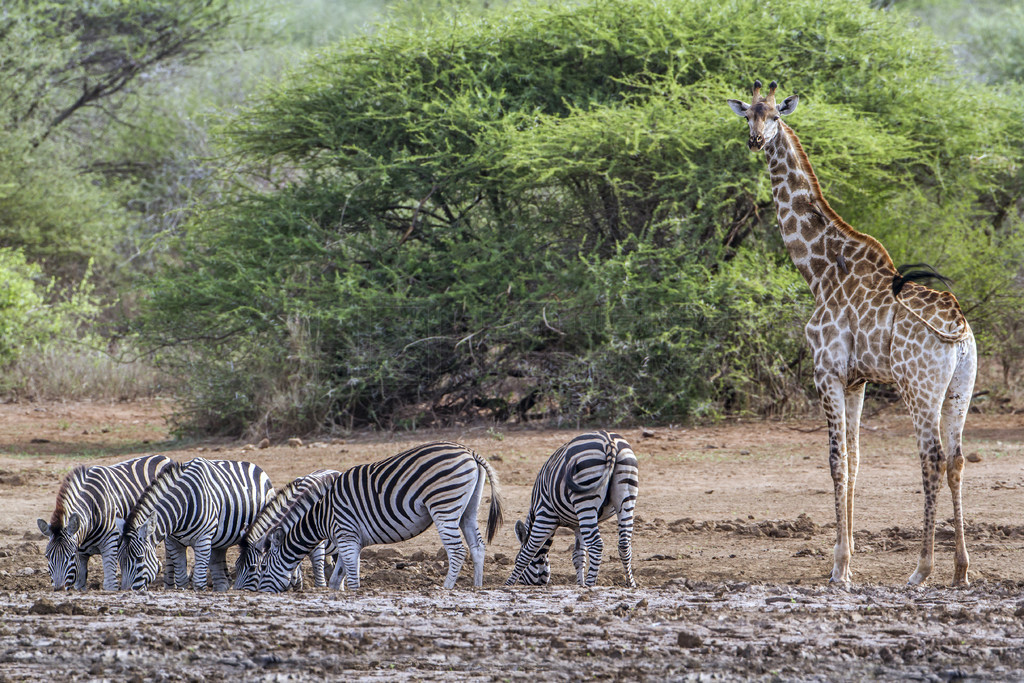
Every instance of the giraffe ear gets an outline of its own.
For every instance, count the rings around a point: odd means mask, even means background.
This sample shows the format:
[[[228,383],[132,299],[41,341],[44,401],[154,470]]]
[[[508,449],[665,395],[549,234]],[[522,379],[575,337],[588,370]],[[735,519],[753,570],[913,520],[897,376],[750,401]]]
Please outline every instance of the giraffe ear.
[[[734,99],[730,99],[726,101],[730,107],[738,116],[745,117],[750,105]]]
[[[786,98],[777,108],[778,113],[783,116],[792,113],[796,109],[799,99],[798,95],[794,94]]]

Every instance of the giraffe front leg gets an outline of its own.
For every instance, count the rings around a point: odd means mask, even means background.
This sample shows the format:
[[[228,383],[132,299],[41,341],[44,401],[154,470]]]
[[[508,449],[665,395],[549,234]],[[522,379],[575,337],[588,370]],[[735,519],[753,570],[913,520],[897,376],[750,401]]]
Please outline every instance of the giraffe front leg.
[[[846,428],[845,409],[846,401],[844,388],[837,378],[826,372],[816,372],[816,383],[824,412],[827,418],[829,434],[829,465],[834,487],[836,522],[836,543],[834,549],[834,565],[830,579],[831,583],[847,584],[852,580],[850,567],[852,551],[851,544],[852,533],[850,529],[848,476],[849,470],[846,440]]]
[[[861,384],[856,387],[848,389],[845,394],[847,461],[848,482],[847,487],[847,528],[848,532],[847,541],[851,556],[856,548],[853,535],[854,504],[856,483],[859,467],[859,431],[866,384]]]

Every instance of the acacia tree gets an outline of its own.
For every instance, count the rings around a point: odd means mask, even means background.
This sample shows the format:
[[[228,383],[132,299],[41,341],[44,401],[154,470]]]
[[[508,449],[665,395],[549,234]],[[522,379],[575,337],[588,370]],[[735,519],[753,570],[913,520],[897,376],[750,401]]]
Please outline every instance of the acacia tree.
[[[325,52],[270,90],[223,131],[237,162],[259,182],[202,215],[176,246],[184,261],[153,281],[141,329],[172,370],[194,377],[183,418],[196,428],[227,431],[312,429],[369,422],[391,426],[485,415],[499,419],[544,416],[575,420],[666,420],[719,412],[781,412],[806,397],[808,378],[800,329],[810,298],[778,244],[769,189],[758,159],[742,153],[744,135],[723,105],[758,77],[778,77],[805,102],[795,121],[833,205],[854,225],[885,240],[898,260],[930,260],[961,282],[958,294],[981,315],[989,287],[1018,292],[1002,264],[1023,254],[1014,200],[999,191],[1019,174],[1021,127],[1004,95],[959,77],[945,50],[901,15],[842,0],[723,4],[704,0],[605,0],[564,5],[517,4],[472,18],[433,17],[411,30],[398,22]]]
[[[68,282],[81,277],[90,261],[94,261],[101,277],[113,275],[113,250],[131,220],[110,189],[106,180],[132,174],[136,183],[144,180],[139,167],[128,160],[112,159],[110,140],[103,137],[111,126],[132,126],[140,81],[193,60],[208,51],[235,17],[231,0],[103,0],[87,3],[64,0],[17,0],[5,4],[0,23],[0,62],[5,77],[0,81],[0,145],[5,153],[0,169],[0,244],[22,248],[29,260],[44,263],[47,271]],[[99,173],[100,183],[88,172]]]

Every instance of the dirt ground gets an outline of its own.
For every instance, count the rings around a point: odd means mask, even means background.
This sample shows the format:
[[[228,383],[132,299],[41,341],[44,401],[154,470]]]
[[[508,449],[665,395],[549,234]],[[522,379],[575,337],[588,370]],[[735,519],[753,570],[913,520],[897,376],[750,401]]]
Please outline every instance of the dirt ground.
[[[834,531],[833,496],[820,420],[732,422],[702,427],[621,430],[639,456],[640,484],[633,561],[640,588],[628,590],[615,552],[614,522],[602,526],[607,547],[597,588],[575,587],[568,531],[558,537],[552,555],[552,586],[502,588],[518,548],[512,525],[526,514],[532,482],[542,462],[578,430],[483,427],[390,434],[357,434],[344,440],[276,444],[264,449],[237,442],[168,443],[164,403],[130,404],[0,404],[0,681],[44,678],[137,680],[184,679],[302,680],[335,677],[348,679],[575,680],[583,677],[663,680],[1024,679],[1024,415],[970,415],[964,439],[969,461],[964,484],[971,588],[950,590],[953,560],[950,496],[941,495],[935,569],[925,587],[905,587],[919,552],[923,497],[910,420],[894,407],[865,420],[855,522],[854,586],[846,591],[828,586]],[[139,454],[161,451],[178,460],[202,457],[248,460],[263,466],[277,486],[319,467],[341,468],[382,458],[421,442],[443,438],[462,442],[489,458],[499,474],[507,522],[488,551],[483,589],[473,589],[471,567],[464,567],[455,591],[440,590],[446,566],[434,529],[406,543],[369,548],[363,553],[362,589],[357,593],[312,589],[281,595],[152,590],[141,594],[103,593],[99,558],[93,557],[87,593],[52,592],[36,518],[49,519],[61,478],[77,464],[109,464]]]

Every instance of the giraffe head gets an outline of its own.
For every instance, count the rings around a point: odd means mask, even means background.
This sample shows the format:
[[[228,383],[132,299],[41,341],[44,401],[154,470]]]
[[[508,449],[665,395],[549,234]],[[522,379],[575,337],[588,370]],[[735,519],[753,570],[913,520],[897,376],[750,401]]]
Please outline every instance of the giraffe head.
[[[752,91],[752,100],[749,104],[736,100],[727,100],[728,104],[736,114],[747,119],[750,131],[748,146],[752,151],[758,151],[764,148],[767,143],[774,139],[780,130],[779,121],[780,117],[792,113],[796,108],[799,99],[797,95],[790,95],[778,106],[775,100],[775,91],[778,84],[774,81],[770,83],[767,97],[761,97],[761,81],[755,80]]]

